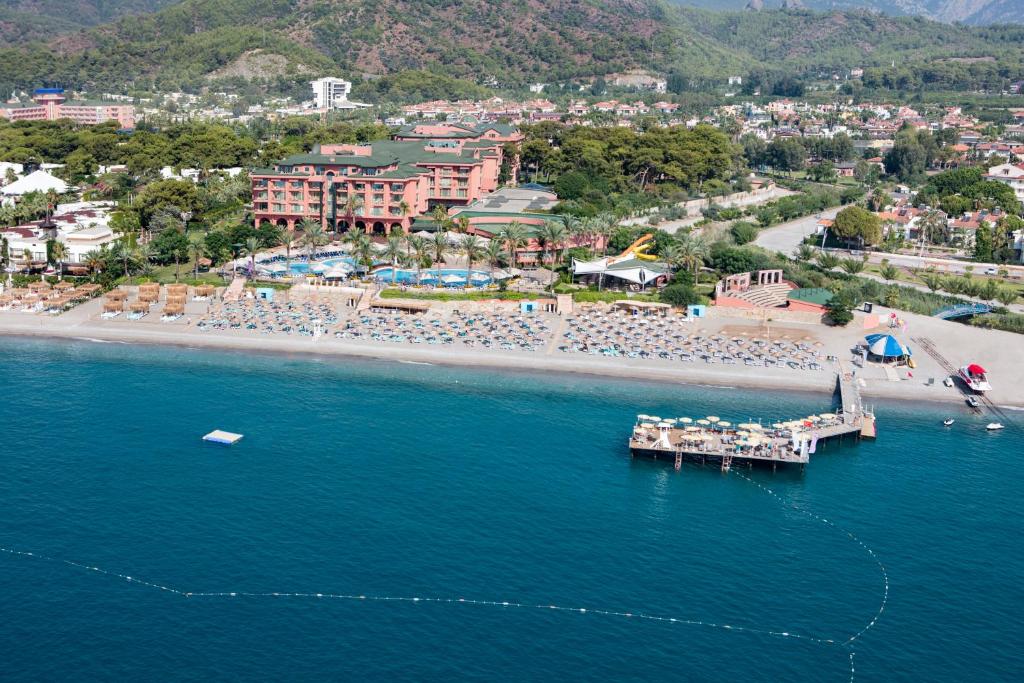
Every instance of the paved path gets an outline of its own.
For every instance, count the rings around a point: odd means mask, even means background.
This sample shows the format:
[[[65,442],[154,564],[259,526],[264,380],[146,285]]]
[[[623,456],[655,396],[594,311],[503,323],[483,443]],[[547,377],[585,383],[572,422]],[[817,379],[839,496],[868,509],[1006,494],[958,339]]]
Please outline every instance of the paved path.
[[[778,251],[790,256],[806,237],[817,232],[817,221],[821,218],[834,218],[843,207],[838,207],[824,211],[820,214],[811,215],[759,231],[755,244],[773,252]]]
[[[897,281],[891,282],[874,273],[863,272],[857,274],[857,277],[869,279],[887,285],[892,284],[910,288],[923,292],[931,293],[931,290],[925,285],[918,283],[902,281]],[[952,294],[942,291],[938,291],[933,293],[944,296],[949,296],[977,303],[987,304],[993,306],[1002,306],[997,302],[989,301],[985,301],[979,298],[969,296],[961,294]],[[1008,310],[1018,313],[1024,313],[1024,305],[1020,304],[1012,304],[1007,306]]]

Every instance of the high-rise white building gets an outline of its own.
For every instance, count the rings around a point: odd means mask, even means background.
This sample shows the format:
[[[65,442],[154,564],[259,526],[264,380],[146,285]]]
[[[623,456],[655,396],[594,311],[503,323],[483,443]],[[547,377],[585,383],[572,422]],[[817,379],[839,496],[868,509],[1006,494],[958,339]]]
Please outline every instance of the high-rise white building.
[[[339,78],[329,77],[324,77],[310,82],[314,95],[315,108],[324,109],[350,109],[357,105],[348,101],[348,95],[351,91],[352,83]]]

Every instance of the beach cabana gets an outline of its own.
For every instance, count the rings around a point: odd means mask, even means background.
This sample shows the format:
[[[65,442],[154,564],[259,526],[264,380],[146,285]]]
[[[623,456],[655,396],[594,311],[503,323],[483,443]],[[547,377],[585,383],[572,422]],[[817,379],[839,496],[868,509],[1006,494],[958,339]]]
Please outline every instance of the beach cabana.
[[[898,341],[892,334],[872,334],[866,336],[866,354],[868,358],[885,363],[906,364],[910,359],[912,354],[911,349]]]

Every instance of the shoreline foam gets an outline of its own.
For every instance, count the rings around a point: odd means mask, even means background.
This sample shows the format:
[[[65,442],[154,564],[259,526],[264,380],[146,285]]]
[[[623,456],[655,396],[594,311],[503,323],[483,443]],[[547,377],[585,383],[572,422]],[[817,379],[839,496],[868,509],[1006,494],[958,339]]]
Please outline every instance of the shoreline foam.
[[[0,315],[0,336],[63,339],[96,343],[115,343],[331,358],[358,358],[389,362],[475,368],[514,372],[556,373],[612,379],[638,380],[727,390],[731,388],[762,389],[833,394],[834,374],[828,369],[818,372],[717,365],[683,364],[651,359],[628,359],[573,355],[550,355],[544,352],[507,352],[495,350],[480,351],[455,347],[421,347],[375,343],[369,344],[323,337],[318,340],[308,337],[255,336],[247,332],[202,331],[193,327],[156,328],[84,321],[70,326],[55,318],[14,319]],[[870,381],[862,390],[866,400],[924,401],[949,405],[963,403],[960,394],[931,394],[922,382],[878,382]],[[1024,408],[1023,402],[999,407]]]

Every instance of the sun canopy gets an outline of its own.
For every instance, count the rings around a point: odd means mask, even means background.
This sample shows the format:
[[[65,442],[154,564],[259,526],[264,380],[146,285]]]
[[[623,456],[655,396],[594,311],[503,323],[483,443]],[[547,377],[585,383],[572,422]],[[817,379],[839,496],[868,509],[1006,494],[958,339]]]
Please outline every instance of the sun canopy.
[[[976,375],[983,375],[987,373],[987,372],[984,368],[977,364],[971,364],[966,367],[969,374]]]
[[[872,334],[865,337],[868,343],[868,351],[873,355],[885,358],[897,358],[912,355],[910,349],[898,341],[894,336],[886,334]]]
[[[666,274],[664,270],[660,269],[657,265],[634,259],[625,261],[613,262],[608,257],[592,261],[581,261],[573,259],[573,275],[601,274],[625,280],[637,284],[645,285],[658,279]]]

